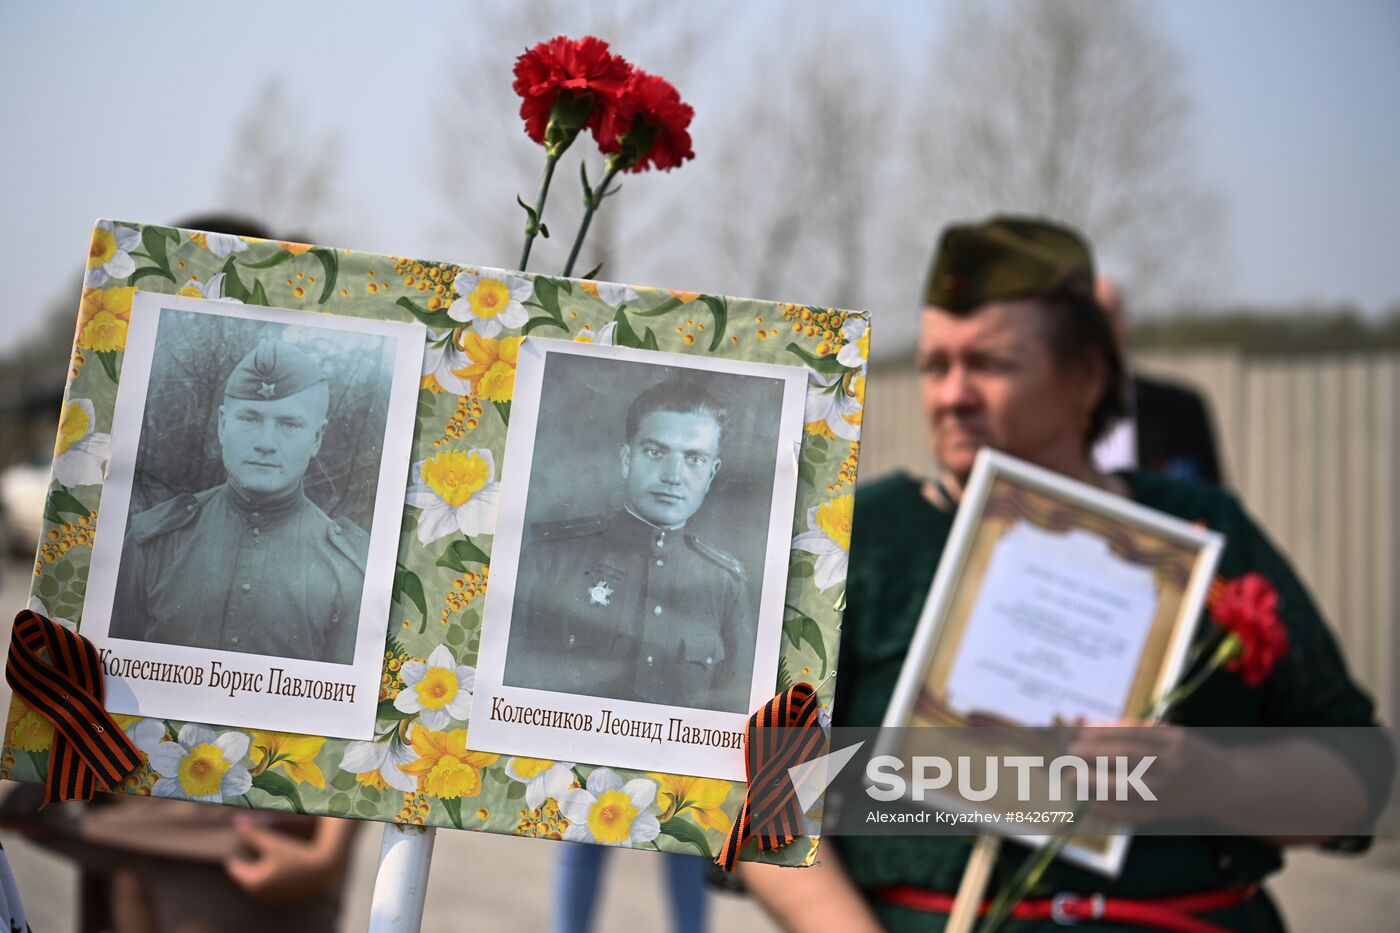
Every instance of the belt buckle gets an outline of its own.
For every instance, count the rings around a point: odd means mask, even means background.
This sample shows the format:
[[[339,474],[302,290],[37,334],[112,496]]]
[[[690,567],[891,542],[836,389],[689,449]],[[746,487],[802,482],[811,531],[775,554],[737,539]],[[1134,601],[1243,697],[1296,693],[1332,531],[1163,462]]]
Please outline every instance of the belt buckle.
[[[1051,898],[1050,917],[1055,924],[1062,926],[1075,926],[1081,922],[1081,918],[1070,913],[1071,909],[1078,906],[1085,898],[1070,892],[1060,892]],[[1098,920],[1103,918],[1105,911],[1105,898],[1101,893],[1094,893],[1087,898],[1090,904],[1090,913],[1087,919]]]

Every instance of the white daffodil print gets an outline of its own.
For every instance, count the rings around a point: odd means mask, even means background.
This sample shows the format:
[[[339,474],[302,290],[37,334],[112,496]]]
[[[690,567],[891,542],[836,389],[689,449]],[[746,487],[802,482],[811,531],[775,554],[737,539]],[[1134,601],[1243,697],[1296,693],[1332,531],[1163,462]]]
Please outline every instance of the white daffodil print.
[[[191,235],[191,239],[200,245],[206,248],[218,258],[225,259],[234,253],[240,253],[249,250],[249,244],[238,236],[229,234],[208,232],[197,232]]]
[[[815,370],[809,370],[809,380],[804,409],[804,423],[808,425],[822,425],[835,436],[850,441],[857,441],[859,437],[862,407],[860,399],[849,391],[846,378],[841,375],[825,375]]]
[[[161,720],[148,718],[140,718],[123,730],[137,748],[151,758],[165,739],[167,732]]]
[[[249,750],[250,738],[244,733],[232,731],[217,735],[207,726],[190,723],[181,728],[176,741],[160,743],[148,752],[151,767],[158,777],[152,792],[156,796],[211,802],[244,794],[251,788],[251,775],[242,762]]]
[[[849,368],[863,367],[869,358],[869,319],[852,315],[846,319],[842,326],[842,335],[847,342],[837,354],[837,361]]]
[[[71,487],[101,484],[104,480],[106,463],[110,454],[111,434],[97,432],[95,407],[90,399],[70,399],[64,406],[61,414],[52,467],[54,478],[64,487]]]
[[[517,756],[508,759],[505,769],[506,775],[511,779],[526,785],[526,804],[532,810],[539,808],[548,799],[552,798],[559,802],[574,784],[573,763]]]
[[[472,364],[472,360],[457,344],[457,330],[451,329],[443,331],[429,330],[422,371],[425,383],[429,377],[444,391],[457,396],[470,395],[471,386],[462,379],[460,374]]]
[[[239,299],[223,296],[223,288],[227,273],[220,272],[212,276],[206,283],[194,278],[189,279],[179,291],[179,295],[191,297],[222,301],[230,303],[242,303]]]
[[[448,308],[448,316],[461,323],[471,323],[476,333],[485,338],[495,337],[505,328],[521,328],[528,319],[528,313],[522,303],[533,294],[533,287],[527,278],[502,272],[470,272],[465,270],[456,277],[454,284],[459,296]]]
[[[628,847],[654,840],[659,835],[660,827],[656,815],[650,811],[658,786],[650,780],[636,779],[624,783],[620,776],[608,768],[598,768],[589,775],[586,787],[569,790],[559,801],[561,814],[570,822],[564,833],[565,840]]]
[[[475,448],[467,451],[447,450],[414,464],[411,474],[412,480],[406,496],[407,504],[420,510],[417,526],[418,540],[425,545],[446,536],[459,533],[471,537],[494,533],[499,486],[495,479],[494,457],[488,448]]]
[[[403,792],[414,792],[417,788],[417,779],[402,772],[399,767],[415,760],[416,754],[412,747],[400,739],[397,725],[389,735],[374,741],[354,741],[347,744],[340,766],[340,770],[357,775],[360,783],[374,785],[378,783]]]
[[[597,298],[611,307],[616,308],[624,302],[639,299],[639,294],[635,289],[628,285],[606,282],[595,283],[596,289],[595,293]]]
[[[135,271],[135,262],[129,253],[140,245],[140,234],[134,229],[116,225],[110,221],[99,221],[96,225],[92,237],[84,282],[87,287],[100,287],[110,280],[127,278]]]
[[[793,540],[792,548],[817,555],[813,578],[819,589],[823,591],[843,581],[847,573],[854,503],[854,496],[848,493],[808,509],[807,520],[809,531],[798,535]]]
[[[444,645],[438,645],[425,660],[410,660],[401,667],[404,687],[394,700],[394,707],[402,713],[417,714],[422,725],[433,731],[447,730],[452,720],[465,723],[469,716],[476,673],[474,667],[457,664],[450,650]]]
[[[607,323],[596,335],[588,324],[583,325],[573,338],[574,342],[611,346],[615,345],[615,333],[617,326],[617,321]]]

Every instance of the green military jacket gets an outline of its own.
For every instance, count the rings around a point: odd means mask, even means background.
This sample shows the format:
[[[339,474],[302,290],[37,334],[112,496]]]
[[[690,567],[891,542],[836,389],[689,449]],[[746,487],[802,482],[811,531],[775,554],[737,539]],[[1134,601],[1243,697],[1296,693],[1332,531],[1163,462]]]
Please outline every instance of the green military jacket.
[[[183,494],[134,516],[128,524],[109,632],[112,637],[229,651],[352,664],[369,539],[367,533],[345,520],[332,520],[299,489],[273,503],[254,503],[227,484],[196,494]]]
[[[1265,575],[1278,591],[1280,616],[1289,632],[1289,651],[1259,688],[1227,672],[1214,675],[1181,707],[1174,721],[1192,726],[1317,725],[1357,726],[1374,725],[1374,705],[1351,679],[1332,636],[1297,575],[1231,495],[1213,486],[1128,472],[1133,501],[1222,532],[1227,538],[1217,574],[1230,580],[1250,570]],[[934,507],[923,497],[918,482],[903,474],[861,487],[856,498],[833,725],[877,727],[882,721],[955,517]],[[1282,866],[1279,850],[1259,840],[1235,837],[1144,836],[1134,839],[1120,877],[1111,880],[1060,861],[1048,868],[1043,883],[1047,890],[1135,898],[1166,897],[1255,883]],[[882,903],[873,893],[895,884],[955,892],[972,847],[960,838],[846,836],[834,840],[855,885],[870,896],[885,928],[897,931],[941,930],[946,918]],[[1262,894],[1243,905],[1201,918],[1233,930],[1282,930],[1268,897]],[[1000,890],[1029,850],[1008,844],[1002,850],[988,893]],[[1061,929],[1048,921],[1009,923],[1008,933]],[[1127,927],[1097,923],[1091,928],[1106,933]],[[1208,626],[1201,626],[1198,637],[1209,636]]]
[[[624,511],[619,514],[534,525],[523,547],[504,678],[509,685],[665,704],[740,712],[747,711],[755,626],[745,571],[735,558],[682,529],[662,530]]]

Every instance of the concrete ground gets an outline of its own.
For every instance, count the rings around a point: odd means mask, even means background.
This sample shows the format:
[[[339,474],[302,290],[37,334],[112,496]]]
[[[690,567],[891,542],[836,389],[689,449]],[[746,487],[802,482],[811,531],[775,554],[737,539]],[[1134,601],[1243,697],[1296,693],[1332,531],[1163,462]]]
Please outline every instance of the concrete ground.
[[[438,832],[422,930],[428,933],[471,931],[533,931],[546,929],[551,915],[553,867],[557,844],[536,840],[454,831]],[[1364,857],[1335,857],[1309,851],[1291,852],[1287,869],[1269,884],[1294,930],[1363,933],[1396,929],[1400,910],[1400,838],[1380,839]],[[646,853],[617,851],[607,871],[596,930],[638,933],[669,928],[663,901],[664,884],[658,860]],[[76,929],[74,897],[76,875],[67,864],[13,834],[0,834],[15,873],[33,928],[41,933],[63,933]],[[380,825],[368,824],[358,837],[342,927],[346,931],[366,930],[380,837]],[[772,931],[777,929],[751,901],[721,895],[711,896],[711,929],[718,931]],[[9,561],[0,570],[0,607],[8,619],[25,604],[29,568]],[[0,709],[8,708],[9,690],[0,682]],[[0,648],[8,647],[9,621],[0,633]]]

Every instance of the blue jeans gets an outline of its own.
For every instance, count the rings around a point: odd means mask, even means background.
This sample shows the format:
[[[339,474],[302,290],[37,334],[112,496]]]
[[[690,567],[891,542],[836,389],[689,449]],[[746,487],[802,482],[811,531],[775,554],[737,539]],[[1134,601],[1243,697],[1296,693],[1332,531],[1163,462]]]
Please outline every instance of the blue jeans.
[[[609,853],[607,846],[565,842],[561,847],[555,883],[555,907],[552,927],[553,933],[589,933],[601,886],[603,868]],[[705,927],[706,897],[704,874],[705,863],[703,857],[660,852],[659,856],[664,861],[673,933],[703,933]]]

